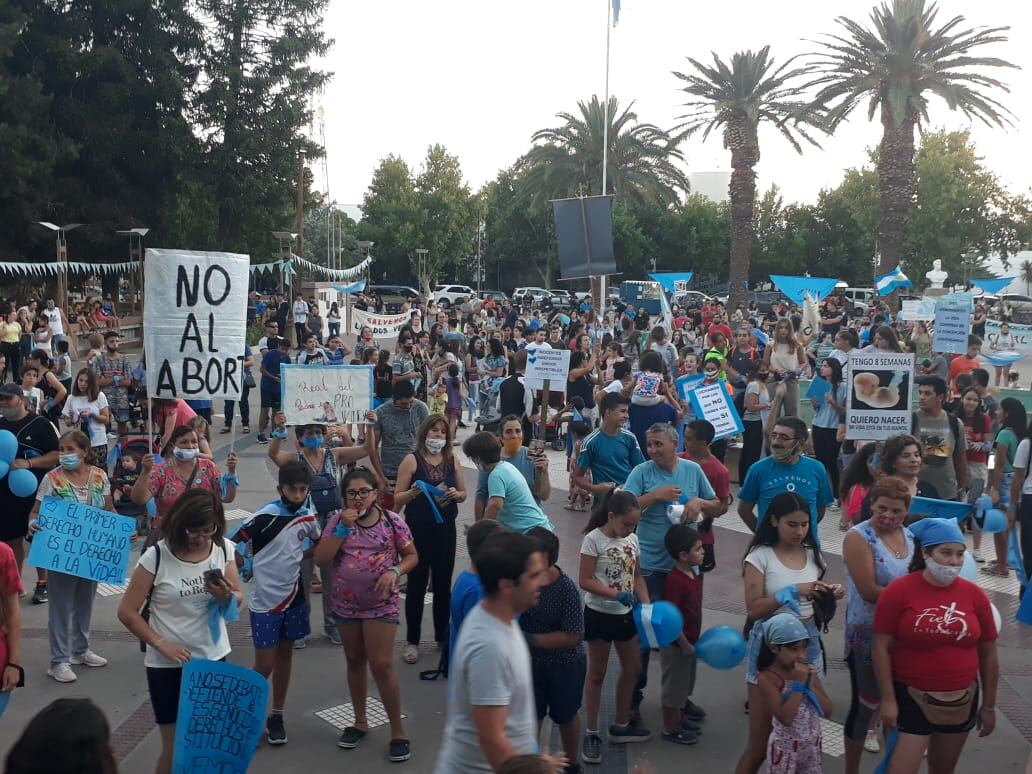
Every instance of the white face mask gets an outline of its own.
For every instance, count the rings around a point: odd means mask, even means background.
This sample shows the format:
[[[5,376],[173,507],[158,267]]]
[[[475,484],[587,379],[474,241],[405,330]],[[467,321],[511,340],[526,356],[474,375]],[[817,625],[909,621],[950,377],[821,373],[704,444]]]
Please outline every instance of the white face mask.
[[[433,454],[440,453],[445,447],[447,442],[446,439],[434,438],[427,438],[425,441],[425,445],[428,451]]]
[[[933,578],[940,584],[944,586],[950,585],[959,577],[962,570],[962,566],[951,566],[941,564],[930,558],[926,558],[926,567]]]

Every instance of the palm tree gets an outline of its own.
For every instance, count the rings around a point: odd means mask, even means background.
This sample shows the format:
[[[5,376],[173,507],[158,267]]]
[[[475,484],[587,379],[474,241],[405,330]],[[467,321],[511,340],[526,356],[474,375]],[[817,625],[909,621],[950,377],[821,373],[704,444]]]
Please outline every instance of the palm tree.
[[[685,160],[677,148],[680,139],[652,124],[638,123],[638,115],[632,111],[633,103],[620,113],[617,97],[610,97],[606,113],[609,121],[608,142],[607,194],[617,194],[637,202],[667,206],[678,203],[689,187],[688,179],[677,163]],[[528,188],[539,203],[550,199],[581,194],[590,195],[601,193],[605,119],[601,101],[594,95],[588,103],[578,102],[579,115],[562,112],[556,115],[565,122],[562,126],[538,130],[532,137],[535,144],[525,158]]]
[[[828,110],[829,131],[834,129],[862,102],[866,102],[869,121],[879,111],[883,133],[877,156],[880,203],[879,243],[881,254],[879,272],[886,273],[901,262],[907,217],[913,201],[915,175],[914,158],[915,130],[928,121],[929,96],[938,96],[951,109],[989,125],[1004,126],[1011,113],[987,92],[993,89],[1009,91],[1005,84],[981,72],[986,68],[1016,67],[1003,59],[971,55],[977,48],[1008,40],[1002,33],[1009,27],[959,29],[965,18],[958,15],[936,29],[937,6],[921,0],[891,0],[872,10],[871,29],[842,16],[836,20],[846,34],[829,36],[814,65],[820,74],[810,85],[820,87],[813,103]]]
[[[1021,279],[1026,285],[1026,295],[1031,295],[1030,286],[1032,286],[1032,261],[1025,259],[1021,264]]]
[[[675,76],[686,83],[682,90],[694,98],[684,105],[690,110],[683,116],[685,123],[679,127],[687,137],[702,128],[704,141],[714,129],[722,129],[724,147],[731,151],[732,173],[729,188],[731,211],[731,252],[729,309],[745,300],[749,275],[751,248],[755,238],[754,209],[756,194],[756,177],[754,168],[760,159],[758,128],[761,120],[773,124],[797,152],[803,152],[797,136],[814,145],[818,144],[806,131],[806,126],[820,126],[820,117],[801,97],[802,89],[793,83],[809,71],[805,68],[789,68],[793,59],[776,67],[767,46],[755,53],[751,50],[735,53],[727,64],[714,53],[712,68],[688,57],[696,72],[686,74],[674,72]]]

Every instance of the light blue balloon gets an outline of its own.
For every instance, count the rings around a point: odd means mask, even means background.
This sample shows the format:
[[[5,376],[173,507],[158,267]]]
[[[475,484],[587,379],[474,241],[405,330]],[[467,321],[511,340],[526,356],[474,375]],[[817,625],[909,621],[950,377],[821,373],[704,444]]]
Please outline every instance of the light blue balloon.
[[[993,508],[986,511],[983,519],[983,523],[979,525],[982,532],[987,533],[996,533],[1004,531],[1007,527],[1007,520],[1006,515],[1003,511]]]
[[[977,582],[977,567],[973,555],[971,551],[965,551],[960,577],[964,578],[972,582]]]
[[[738,666],[745,657],[746,649],[746,643],[740,631],[729,626],[716,626],[708,630],[701,635],[695,646],[697,658],[710,667],[722,670],[727,670]]]
[[[17,468],[10,471],[8,477],[8,485],[12,494],[18,497],[28,497],[36,493],[38,486],[38,482],[35,475],[29,470],[25,468]]]
[[[16,437],[11,431],[5,429],[0,431],[0,461],[8,464],[14,460],[17,455],[18,443]]]
[[[670,602],[660,600],[648,606],[643,604],[635,607],[632,614],[638,633],[642,648],[648,649],[652,641],[646,628],[644,618],[647,611],[651,609],[650,624],[658,647],[664,647],[674,642],[679,636],[683,629],[683,618],[678,608]]]

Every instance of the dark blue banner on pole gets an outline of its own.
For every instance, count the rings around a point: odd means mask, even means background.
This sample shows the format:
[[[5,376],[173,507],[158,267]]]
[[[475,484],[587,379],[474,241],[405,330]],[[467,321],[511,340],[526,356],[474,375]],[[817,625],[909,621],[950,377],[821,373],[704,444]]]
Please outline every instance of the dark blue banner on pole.
[[[616,273],[616,268],[612,234],[612,196],[596,196],[552,201],[561,273],[562,279],[571,279],[612,274]]]

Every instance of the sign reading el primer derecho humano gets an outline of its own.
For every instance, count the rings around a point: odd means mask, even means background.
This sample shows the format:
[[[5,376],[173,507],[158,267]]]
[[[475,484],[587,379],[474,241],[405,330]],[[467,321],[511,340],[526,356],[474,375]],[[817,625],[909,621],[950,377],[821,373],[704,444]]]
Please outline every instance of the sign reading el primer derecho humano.
[[[250,260],[248,255],[225,253],[159,249],[147,249],[144,262],[145,280],[144,342],[147,366],[147,385],[151,397],[193,399],[223,398],[239,400],[242,392],[242,370],[245,347],[246,315]]]
[[[915,358],[913,353],[892,353],[854,350],[849,353],[847,375],[846,438],[852,440],[881,440],[910,431],[913,381]]]

